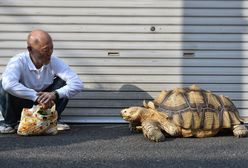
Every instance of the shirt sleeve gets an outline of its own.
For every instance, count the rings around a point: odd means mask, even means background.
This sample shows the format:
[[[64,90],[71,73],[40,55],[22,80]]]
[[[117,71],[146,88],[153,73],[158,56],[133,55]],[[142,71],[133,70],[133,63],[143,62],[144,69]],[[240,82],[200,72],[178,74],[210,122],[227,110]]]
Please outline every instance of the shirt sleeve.
[[[66,64],[60,59],[56,57],[53,57],[52,61],[52,65],[56,76],[60,77],[62,79],[66,82],[66,85],[56,90],[58,93],[60,98],[66,97],[69,98],[73,97],[73,96],[82,91],[83,87],[83,83],[80,79],[78,75]]]
[[[12,95],[17,97],[34,101],[37,99],[37,92],[34,90],[26,87],[22,84],[19,82],[21,77],[22,68],[22,64],[18,57],[13,57],[9,62],[7,65],[5,70],[2,76],[2,83],[3,89]]]

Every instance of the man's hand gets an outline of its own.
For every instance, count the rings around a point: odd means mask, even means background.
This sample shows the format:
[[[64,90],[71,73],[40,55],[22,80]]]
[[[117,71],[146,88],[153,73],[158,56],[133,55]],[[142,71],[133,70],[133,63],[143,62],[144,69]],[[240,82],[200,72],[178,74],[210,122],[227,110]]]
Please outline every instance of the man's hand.
[[[56,98],[56,96],[54,92],[38,92],[37,95],[38,96],[37,101],[40,105],[42,105],[43,108],[51,108],[54,104],[54,102]]]

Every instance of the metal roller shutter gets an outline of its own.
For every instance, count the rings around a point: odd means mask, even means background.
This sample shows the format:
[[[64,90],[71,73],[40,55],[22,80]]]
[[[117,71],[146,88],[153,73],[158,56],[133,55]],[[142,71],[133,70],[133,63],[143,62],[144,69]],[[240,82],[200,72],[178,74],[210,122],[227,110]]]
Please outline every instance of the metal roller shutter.
[[[142,0],[96,0],[92,1],[88,0],[57,0],[53,1],[47,0],[39,1],[19,0],[0,0],[0,73],[1,75],[9,58],[25,49],[27,33],[36,28],[41,28],[49,32],[54,40],[55,53],[73,68],[85,83],[85,90],[71,100],[63,116],[64,120],[70,122],[123,122],[119,115],[120,108],[136,105],[141,105],[143,100],[150,100],[162,90],[188,86],[192,84],[197,84],[204,89],[211,90],[218,94],[224,94],[233,99],[243,117],[248,117],[248,76],[248,58],[247,54],[248,47],[247,43],[248,39],[247,21],[248,11],[248,1],[234,0]]]

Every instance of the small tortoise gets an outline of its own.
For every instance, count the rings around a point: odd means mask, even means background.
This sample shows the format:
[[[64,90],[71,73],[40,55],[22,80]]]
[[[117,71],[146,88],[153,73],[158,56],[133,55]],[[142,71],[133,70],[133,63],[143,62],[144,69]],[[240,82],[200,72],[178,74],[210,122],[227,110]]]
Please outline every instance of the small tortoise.
[[[204,90],[193,84],[190,88],[179,88],[167,91],[162,91],[152,102],[150,101],[147,105],[144,101],[144,107],[132,107],[122,110],[121,113],[123,119],[130,122],[130,131],[143,131],[144,136],[153,141],[164,141],[166,135],[172,136],[193,137],[208,137],[216,135],[221,129],[227,128],[232,129],[234,136],[239,137],[244,137],[248,135],[248,131],[246,127],[242,125],[242,121],[235,106],[230,99],[222,95],[218,96],[209,91]]]

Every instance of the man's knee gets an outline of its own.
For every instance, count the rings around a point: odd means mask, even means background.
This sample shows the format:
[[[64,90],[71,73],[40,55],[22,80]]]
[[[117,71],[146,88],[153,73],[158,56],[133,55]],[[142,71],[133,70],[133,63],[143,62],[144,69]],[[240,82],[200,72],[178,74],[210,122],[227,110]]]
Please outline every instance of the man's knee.
[[[60,78],[58,77],[57,77],[54,79],[54,83],[56,87],[60,88],[66,85],[66,82]]]
[[[58,77],[56,77],[53,82],[45,91],[53,91],[62,87],[66,85],[66,82],[60,78]]]
[[[3,89],[2,84],[2,80],[0,80],[0,104],[1,106],[5,104],[6,100],[6,91]]]
[[[2,80],[0,80],[0,95],[1,95],[5,92],[2,86]]]

